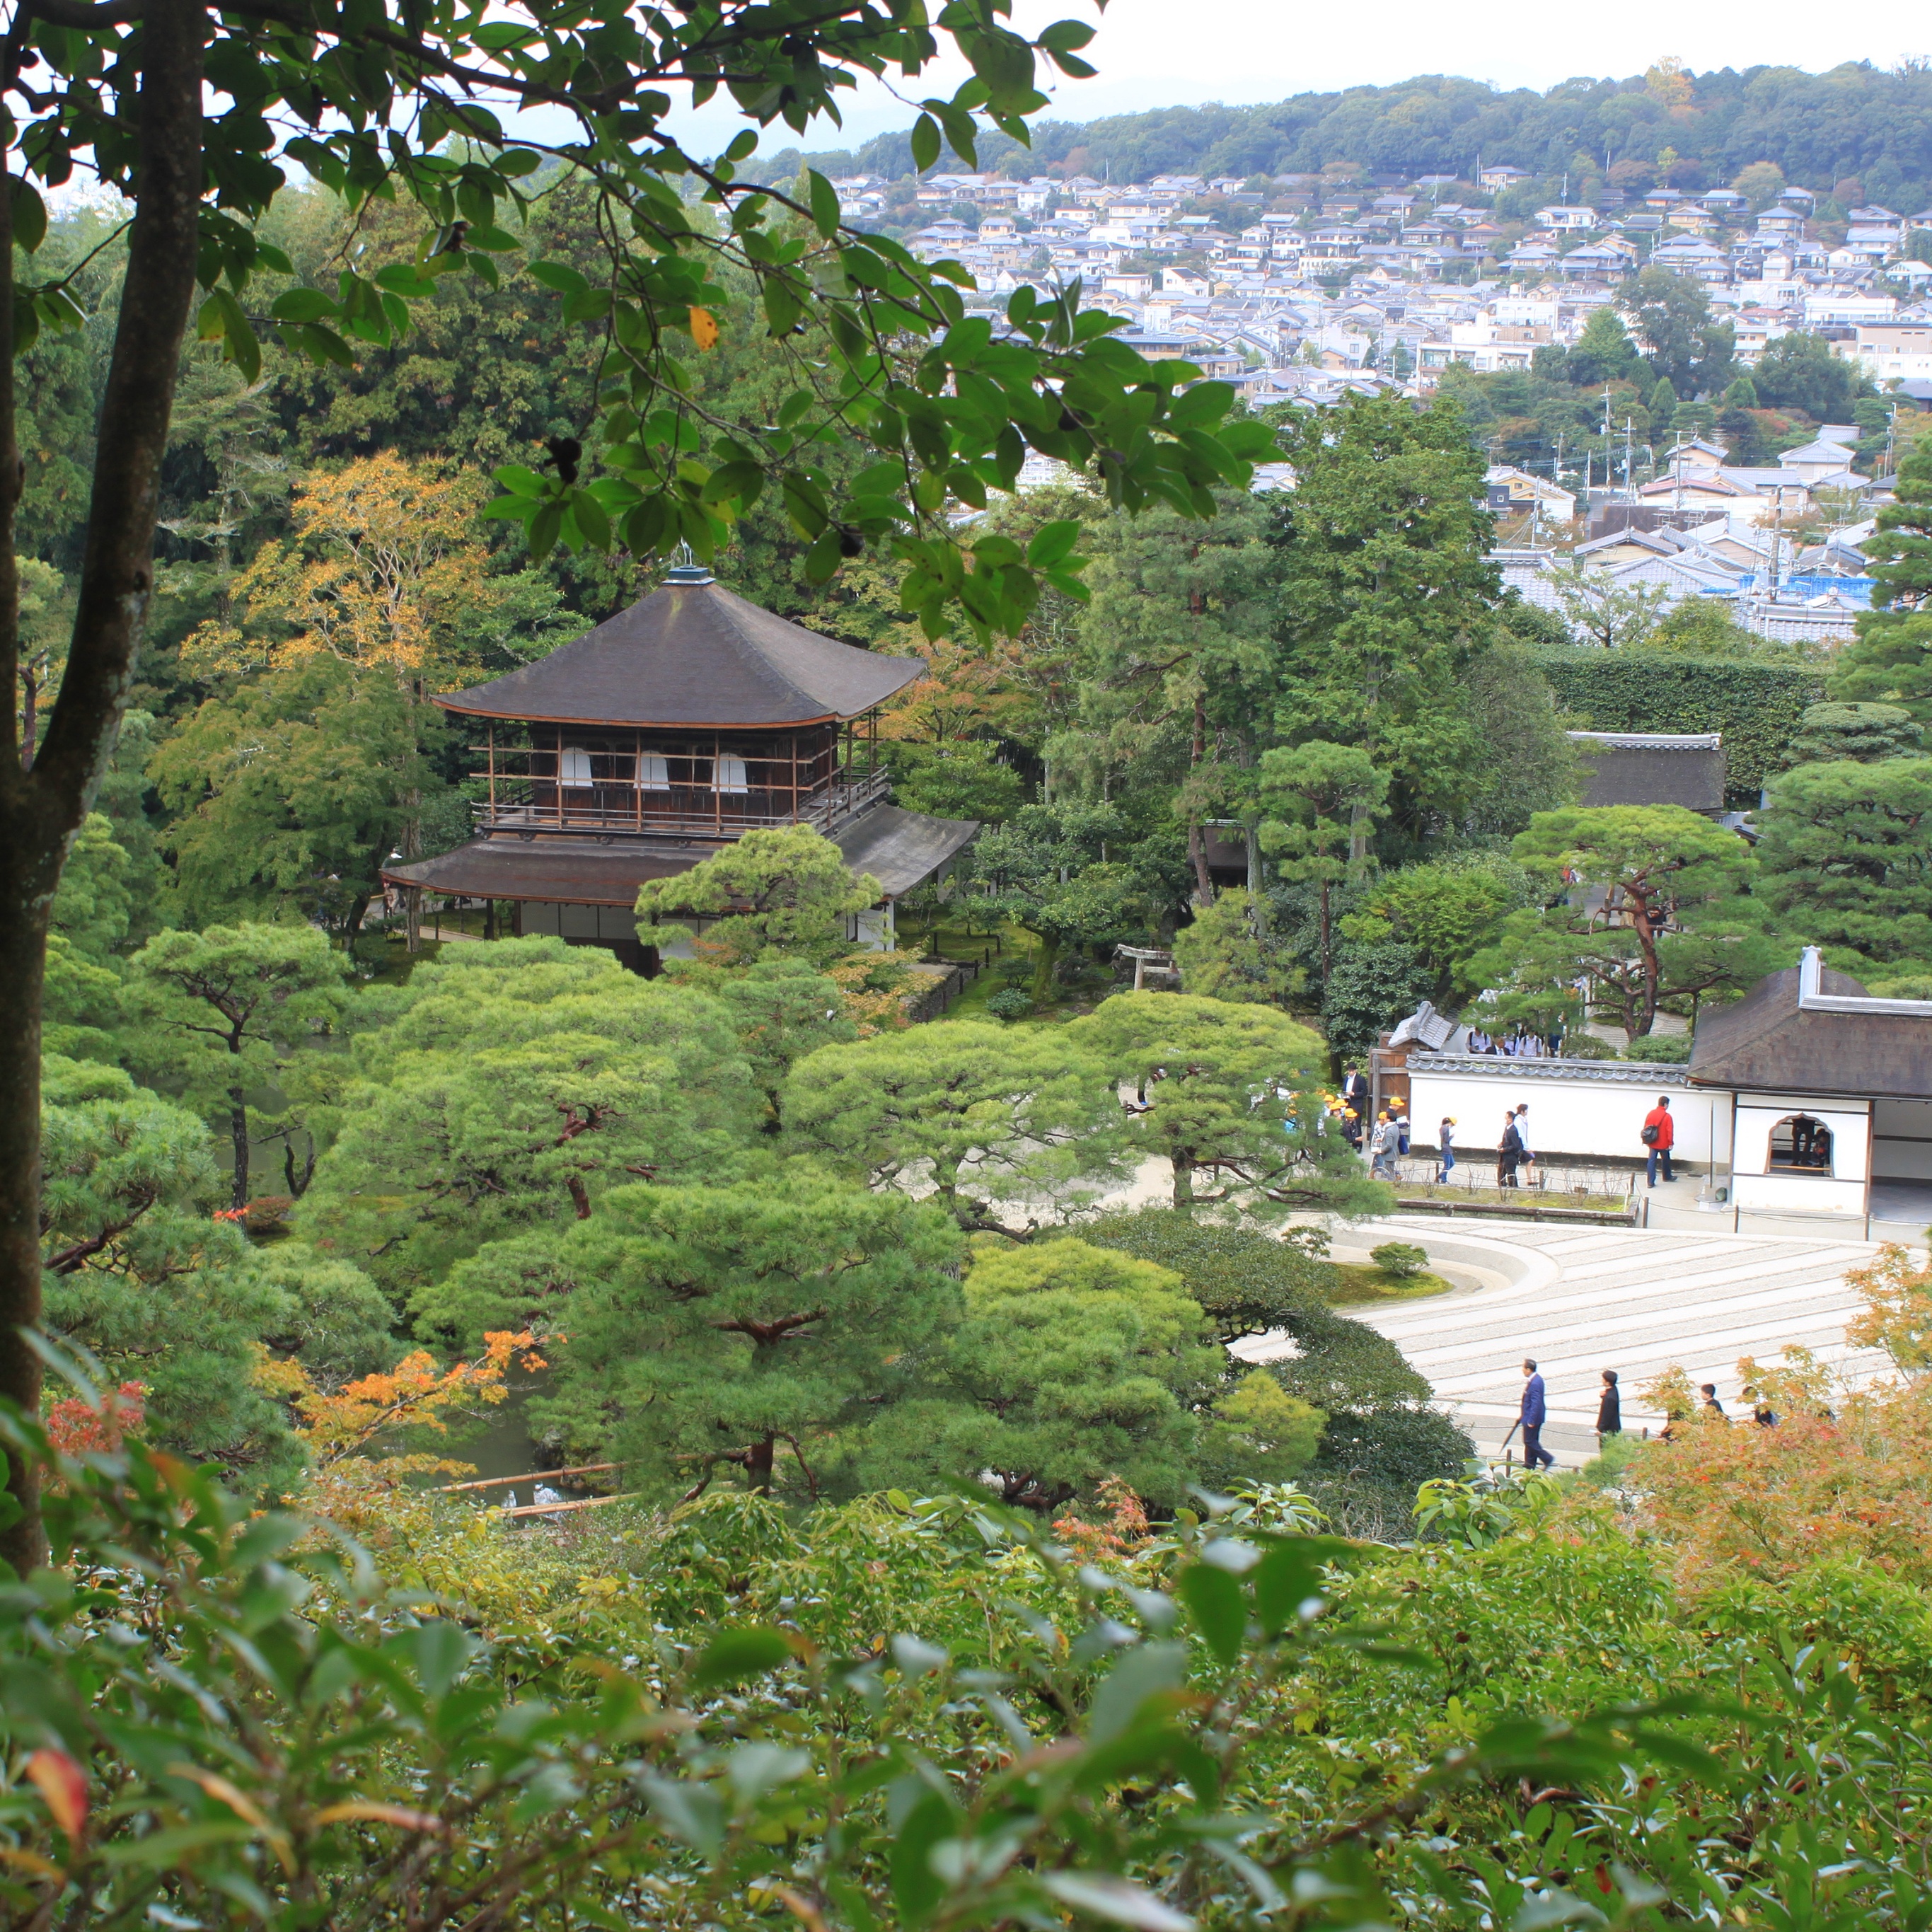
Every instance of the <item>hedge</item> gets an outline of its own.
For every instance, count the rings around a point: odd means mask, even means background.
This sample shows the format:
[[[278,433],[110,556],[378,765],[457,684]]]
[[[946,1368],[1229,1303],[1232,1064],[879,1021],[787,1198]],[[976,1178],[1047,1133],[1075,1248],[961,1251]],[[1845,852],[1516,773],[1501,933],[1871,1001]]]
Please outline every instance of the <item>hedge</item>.
[[[1651,652],[1576,649],[1536,651],[1534,658],[1564,710],[1577,716],[1580,728],[1606,731],[1720,732],[1726,752],[1726,802],[1736,810],[1756,806],[1762,788],[1783,768],[1783,757],[1807,706],[1824,700],[1824,668],[1816,665],[1761,663],[1739,658],[1682,657]]]

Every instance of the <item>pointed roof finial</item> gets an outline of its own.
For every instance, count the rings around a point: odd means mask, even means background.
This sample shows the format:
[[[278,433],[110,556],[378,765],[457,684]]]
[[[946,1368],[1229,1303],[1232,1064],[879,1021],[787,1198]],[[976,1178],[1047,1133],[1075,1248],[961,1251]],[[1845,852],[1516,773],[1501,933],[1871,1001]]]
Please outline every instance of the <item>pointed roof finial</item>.
[[[714,576],[708,566],[697,562],[688,542],[681,542],[677,548],[674,562],[667,573],[664,582],[668,585],[709,584],[716,581]]]

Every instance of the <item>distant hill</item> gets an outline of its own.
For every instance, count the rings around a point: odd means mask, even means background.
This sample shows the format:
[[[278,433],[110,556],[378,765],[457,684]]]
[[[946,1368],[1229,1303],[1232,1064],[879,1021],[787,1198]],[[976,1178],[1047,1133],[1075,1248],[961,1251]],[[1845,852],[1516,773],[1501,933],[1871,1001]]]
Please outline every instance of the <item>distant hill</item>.
[[[1772,161],[1792,180],[1828,194],[1842,182],[1859,198],[1912,214],[1932,199],[1932,67],[1914,62],[1897,71],[1850,63],[1820,74],[1768,66],[1689,74],[1660,68],[1627,80],[1574,78],[1548,91],[1499,91],[1472,79],[1430,75],[1390,86],[1303,94],[1268,106],[1171,107],[1078,123],[1049,121],[1039,125],[1030,152],[995,134],[982,146],[980,164],[1008,172],[1079,172],[1126,183],[1164,172],[1244,176],[1315,172],[1338,162],[1403,181],[1432,172],[1468,177],[1478,158],[1552,178],[1568,172],[1572,194],[1588,194],[1592,182],[1642,189],[1660,182],[1692,190],[1726,184],[1752,163]],[[884,134],[854,149],[806,154],[788,149],[765,162],[772,179],[805,160],[828,174],[873,173],[894,179],[914,173],[907,132]]]

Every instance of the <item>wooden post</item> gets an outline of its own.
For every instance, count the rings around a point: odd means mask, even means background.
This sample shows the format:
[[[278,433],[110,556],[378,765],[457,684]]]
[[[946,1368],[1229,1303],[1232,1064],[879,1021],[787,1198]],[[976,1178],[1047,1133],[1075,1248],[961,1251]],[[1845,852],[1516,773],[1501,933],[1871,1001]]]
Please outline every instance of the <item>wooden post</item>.
[[[488,727],[488,793],[489,817],[493,826],[496,818],[496,808],[494,721],[491,720]]]
[[[722,758],[722,740],[719,734],[714,731],[714,748],[712,760],[712,787],[714,801],[714,824],[717,836],[722,838],[722,794],[720,787],[720,764]]]

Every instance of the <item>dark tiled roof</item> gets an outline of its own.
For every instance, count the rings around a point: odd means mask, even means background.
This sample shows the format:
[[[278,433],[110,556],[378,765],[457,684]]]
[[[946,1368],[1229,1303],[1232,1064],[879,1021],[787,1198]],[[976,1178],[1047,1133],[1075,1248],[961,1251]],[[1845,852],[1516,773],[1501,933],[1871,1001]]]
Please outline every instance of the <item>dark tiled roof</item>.
[[[684,873],[721,848],[703,842],[677,848],[550,837],[526,839],[501,835],[478,839],[433,859],[384,867],[382,878],[395,884],[467,897],[531,900],[626,907],[634,904],[641,883]],[[896,897],[927,878],[969,843],[980,829],[978,822],[941,819],[889,806],[878,805],[833,835],[850,872],[876,877],[886,897]]]
[[[1932,1095],[1932,1018],[1903,1012],[1844,1012],[1807,1009],[1800,1001],[1800,967],[1768,975],[1741,1000],[1700,1016],[1688,1072],[1693,1083],[1767,1090],[1923,1099]],[[1851,976],[1827,970],[1820,973],[1820,990],[1827,995],[1861,997],[1864,988]]]
[[[923,674],[922,659],[884,656],[835,641],[764,610],[707,578],[702,581],[668,582],[640,602],[542,659],[488,682],[438,698],[443,708],[461,714],[505,718],[643,727],[778,728],[860,716]]]

